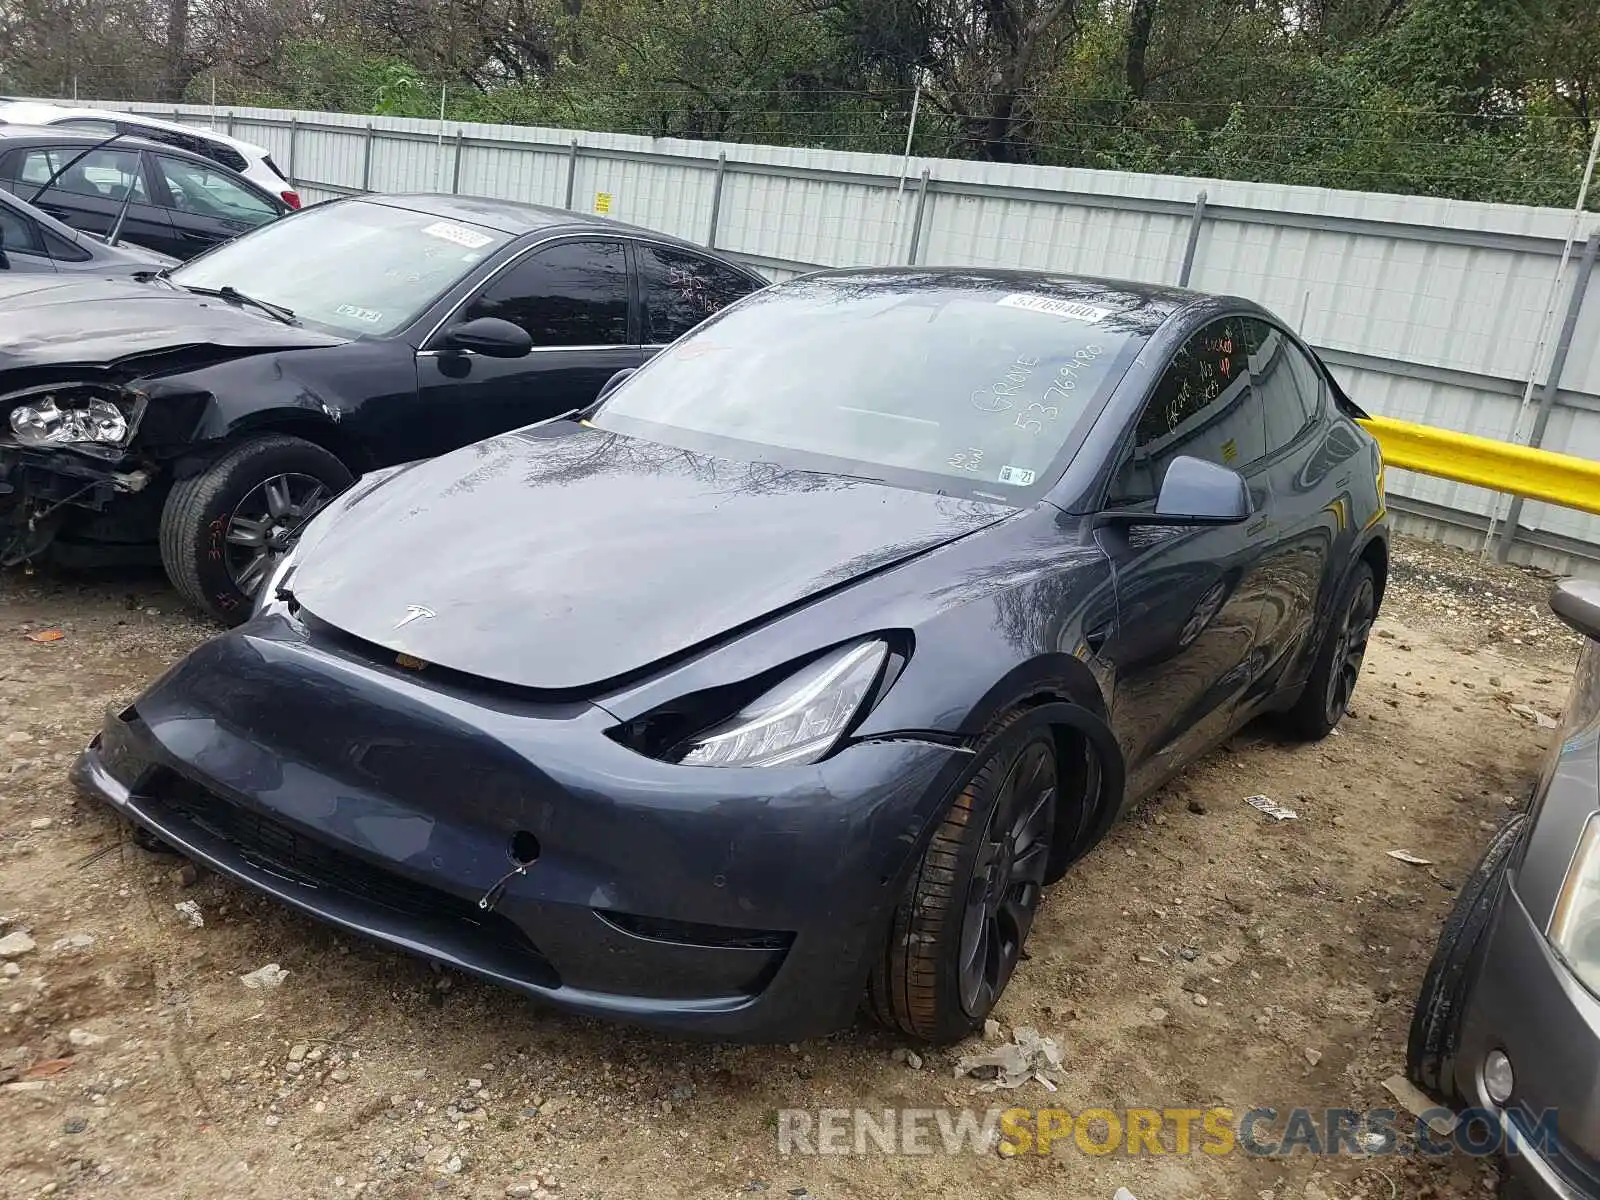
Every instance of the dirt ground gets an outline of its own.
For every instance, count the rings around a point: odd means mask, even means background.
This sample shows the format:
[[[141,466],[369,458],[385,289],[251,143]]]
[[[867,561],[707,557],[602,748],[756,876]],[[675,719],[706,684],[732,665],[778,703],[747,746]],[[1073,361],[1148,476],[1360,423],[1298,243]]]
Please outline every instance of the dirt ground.
[[[865,1023],[829,1039],[793,1047],[698,1046],[542,1011],[509,993],[334,934],[214,877],[187,885],[174,861],[134,848],[108,813],[76,800],[65,771],[103,714],[210,633],[155,576],[86,580],[9,574],[0,585],[0,932],[25,931],[37,942],[0,985],[0,1196],[214,1197],[485,1196],[630,1197],[979,1195],[1110,1199],[1120,1185],[1142,1200],[1484,1196],[1495,1170],[1479,1159],[1087,1155],[1068,1145],[1052,1155],[780,1157],[775,1131],[779,1108],[992,1106],[997,1100],[951,1070],[960,1049],[929,1051],[915,1067],[896,1038]],[[1451,897],[1493,827],[1525,799],[1551,732],[1531,712],[1560,713],[1577,644],[1545,609],[1548,581],[1423,543],[1403,542],[1352,717],[1322,745],[1292,745],[1251,727],[1143,806],[1047,897],[1024,963],[997,1013],[1003,1030],[1032,1025],[1064,1049],[1063,1085],[1053,1096],[1033,1082],[999,1102],[1067,1107],[1389,1107],[1381,1082],[1402,1067],[1411,1003]],[[276,990],[247,991],[239,975],[275,961],[290,973]],[[1259,793],[1298,810],[1298,820],[1273,821],[1242,803]],[[196,902],[205,925],[191,929],[173,906]],[[1433,860],[1413,866],[1386,856],[1396,848]],[[59,628],[62,639],[37,643],[25,635]]]

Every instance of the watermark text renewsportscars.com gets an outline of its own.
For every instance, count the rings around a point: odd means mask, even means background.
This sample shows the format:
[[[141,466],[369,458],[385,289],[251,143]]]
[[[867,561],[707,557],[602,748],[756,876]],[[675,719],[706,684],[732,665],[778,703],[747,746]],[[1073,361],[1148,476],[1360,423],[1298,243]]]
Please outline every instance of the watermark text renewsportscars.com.
[[[1074,1111],[1063,1108],[861,1108],[779,1109],[776,1115],[777,1151],[782,1155],[916,1155],[997,1154],[1007,1157],[1077,1153],[1089,1155],[1227,1155],[1241,1153],[1255,1157],[1309,1155],[1489,1155],[1518,1152],[1515,1144],[1504,1137],[1498,1113],[1471,1109],[1458,1116],[1441,1107],[1416,1116],[1391,1109],[1257,1107],[1245,1110],[1215,1107],[1092,1107]],[[1556,1143],[1556,1111],[1544,1111],[1523,1138],[1534,1149],[1544,1153]]]

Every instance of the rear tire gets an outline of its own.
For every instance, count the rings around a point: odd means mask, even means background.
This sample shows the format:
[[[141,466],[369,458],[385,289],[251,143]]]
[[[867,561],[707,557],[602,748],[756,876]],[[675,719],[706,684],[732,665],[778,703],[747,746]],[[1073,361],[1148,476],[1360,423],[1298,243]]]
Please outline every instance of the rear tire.
[[[1291,735],[1309,741],[1324,739],[1341,721],[1357,686],[1378,609],[1375,575],[1371,566],[1363,560],[1357,564],[1333,613],[1332,622],[1304,688],[1293,707],[1284,714],[1282,724]]]
[[[293,545],[304,522],[353,481],[353,475],[337,457],[314,443],[288,435],[274,434],[249,439],[232,447],[206,469],[174,484],[161,516],[160,545],[163,564],[172,583],[188,602],[230,626],[244,622],[252,610],[254,596],[275,560]]]
[[[1019,962],[1050,866],[1057,814],[1055,739],[1048,728],[1037,729],[1020,739],[1007,736],[1003,725],[978,749],[976,767],[956,795],[929,844],[894,915],[887,946],[868,979],[867,1006],[879,1022],[917,1038],[940,1044],[958,1040],[983,1025]]]
[[[1407,1075],[1419,1088],[1452,1105],[1459,1102],[1452,1075],[1462,1009],[1466,1001],[1471,961],[1493,914],[1499,896],[1504,866],[1526,824],[1525,812],[1511,817],[1493,836],[1483,856],[1459,891],[1454,907],[1444,923],[1417,1000],[1409,1032],[1407,1050]]]

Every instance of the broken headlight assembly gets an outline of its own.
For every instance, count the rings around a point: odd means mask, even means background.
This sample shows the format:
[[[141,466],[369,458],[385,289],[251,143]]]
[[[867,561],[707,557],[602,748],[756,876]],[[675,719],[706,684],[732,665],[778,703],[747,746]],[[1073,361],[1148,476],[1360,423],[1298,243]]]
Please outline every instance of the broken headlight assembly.
[[[1589,816],[1582,832],[1547,931],[1548,938],[1568,967],[1591,992],[1600,995],[1600,812]]]
[[[130,427],[127,415],[111,400],[87,394],[75,403],[60,404],[55,392],[47,392],[38,398],[13,407],[9,415],[10,428],[19,443],[28,446],[42,446],[76,444],[122,445],[128,437]]]
[[[771,684],[728,717],[714,717],[719,706],[723,715],[739,701],[727,702],[726,693],[702,693],[634,723],[620,738],[644,753],[686,766],[799,766],[826,757],[886,685],[885,664],[905,662],[884,639],[876,638],[852,643],[815,658]]]

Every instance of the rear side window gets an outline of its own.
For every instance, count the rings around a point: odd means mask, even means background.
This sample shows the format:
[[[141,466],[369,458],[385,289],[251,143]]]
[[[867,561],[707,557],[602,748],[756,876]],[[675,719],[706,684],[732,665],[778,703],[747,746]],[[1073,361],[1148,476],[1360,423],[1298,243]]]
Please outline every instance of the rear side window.
[[[722,264],[688,252],[641,244],[637,249],[645,322],[644,340],[647,344],[664,345],[672,342],[711,315],[762,286],[742,273]]]
[[[1138,419],[1133,444],[1114,476],[1109,502],[1114,505],[1140,504],[1155,499],[1172,458],[1193,455],[1243,472],[1268,453],[1260,405],[1253,391],[1243,319],[1229,318],[1209,324],[1185,343],[1163,372]]]
[[[243,172],[247,166],[245,158],[231,147],[200,135],[164,130],[139,128],[138,132],[153,140],[198,154],[235,172]]]
[[[623,243],[608,241],[579,241],[563,243],[532,253],[494,279],[462,314],[463,321],[490,316],[508,320],[524,328],[539,347],[628,345],[629,280]]]
[[[1243,319],[1249,346],[1249,372],[1258,395],[1265,425],[1267,454],[1273,453],[1295,441],[1311,423],[1320,409],[1319,377],[1303,353],[1286,333],[1265,321],[1257,319]]]
[[[71,163],[57,178],[48,190],[120,203],[132,185],[134,202],[148,203],[149,197],[138,152],[112,148],[96,149],[81,157],[79,147],[26,149],[6,158],[5,177],[17,180],[21,186],[18,190],[25,198],[67,164]]]

